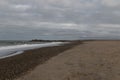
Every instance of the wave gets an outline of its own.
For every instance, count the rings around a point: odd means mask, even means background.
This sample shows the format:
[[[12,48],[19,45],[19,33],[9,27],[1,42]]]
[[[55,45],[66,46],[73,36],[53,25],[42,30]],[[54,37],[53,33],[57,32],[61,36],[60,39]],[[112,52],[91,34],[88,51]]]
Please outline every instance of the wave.
[[[23,53],[25,50],[29,50],[38,48],[47,47],[54,46],[58,46],[64,43],[62,42],[49,42],[51,43],[37,44],[30,44],[16,45],[12,46],[0,47],[0,59],[4,58],[9,57]]]

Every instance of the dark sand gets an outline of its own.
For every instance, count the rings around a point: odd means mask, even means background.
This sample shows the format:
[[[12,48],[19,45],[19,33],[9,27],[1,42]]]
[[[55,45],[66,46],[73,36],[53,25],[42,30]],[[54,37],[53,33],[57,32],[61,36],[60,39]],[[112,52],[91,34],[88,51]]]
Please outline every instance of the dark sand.
[[[45,63],[41,65],[38,65],[35,69],[31,71],[27,74],[17,79],[18,80],[120,80],[120,41],[88,41],[81,45],[79,45],[73,48],[63,52],[60,54],[50,59]]]
[[[52,57],[58,55],[60,53],[64,52],[64,51],[73,47],[79,44],[81,44],[81,42],[77,41],[79,42],[71,42],[70,44],[60,45],[62,46],[49,47],[37,49],[31,50],[26,51],[22,54],[7,58],[3,59],[0,59],[0,80],[14,80],[12,79],[17,78],[25,74],[29,71],[30,71],[36,67],[38,65],[42,64],[48,60]]]

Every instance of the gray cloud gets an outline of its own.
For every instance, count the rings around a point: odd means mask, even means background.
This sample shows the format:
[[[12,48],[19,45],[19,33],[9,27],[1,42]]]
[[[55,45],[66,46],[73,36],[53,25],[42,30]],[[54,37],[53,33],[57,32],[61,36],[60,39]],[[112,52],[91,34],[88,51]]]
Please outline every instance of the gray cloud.
[[[120,34],[120,14],[119,16],[120,11],[119,6],[120,8],[120,1],[116,0],[0,0],[0,39],[30,39],[34,38],[51,39],[78,39],[82,38],[99,37],[113,38],[113,37],[117,39],[120,37],[119,32]]]

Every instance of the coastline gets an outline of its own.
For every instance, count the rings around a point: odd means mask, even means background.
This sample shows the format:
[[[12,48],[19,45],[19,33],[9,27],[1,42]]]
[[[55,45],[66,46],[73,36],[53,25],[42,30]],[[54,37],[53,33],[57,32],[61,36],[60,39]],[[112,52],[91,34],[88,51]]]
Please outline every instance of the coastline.
[[[6,46],[1,46],[0,49],[0,60],[1,58],[5,58],[9,57],[23,53],[23,52],[28,50],[36,49],[44,47],[58,46],[64,44],[66,44],[66,42],[47,42],[49,43],[45,42],[47,43],[32,43],[30,44],[31,43],[27,44],[23,43],[25,44],[14,45],[8,46],[10,45]],[[24,51],[22,52],[20,51]]]
[[[76,46],[75,47],[61,53],[61,54],[54,57],[50,59],[45,63],[41,65],[38,65],[35,69],[31,71],[27,74],[22,76],[14,80],[120,80],[120,41],[112,41],[108,40],[110,41],[84,41],[84,44]]]
[[[65,44],[60,46],[46,47],[37,49],[29,50],[28,50],[21,54],[10,57],[4,59],[0,59],[0,80],[13,80],[15,78],[19,77],[23,75],[29,71],[33,69],[38,65],[42,64],[48,60],[52,57],[57,55],[67,50],[72,48],[73,47],[82,43],[81,41],[75,41],[71,42],[69,44]]]

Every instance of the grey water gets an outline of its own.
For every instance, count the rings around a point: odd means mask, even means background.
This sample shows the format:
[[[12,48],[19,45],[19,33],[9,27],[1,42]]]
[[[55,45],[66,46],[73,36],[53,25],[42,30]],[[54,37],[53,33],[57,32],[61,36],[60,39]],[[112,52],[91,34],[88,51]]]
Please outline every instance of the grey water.
[[[5,46],[3,47],[8,46],[18,45],[27,44],[41,44],[43,42],[33,42],[22,40],[0,40],[0,47]]]
[[[37,42],[23,41],[14,41],[12,40],[13,41],[9,40],[5,41],[7,40],[3,40],[1,41],[0,42],[0,59],[10,57],[15,55],[22,54],[24,51],[34,49],[45,47],[55,46],[59,46],[59,45],[64,43],[60,42]]]

